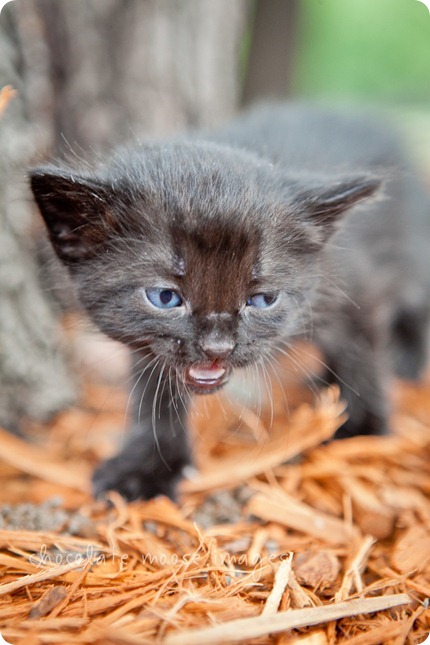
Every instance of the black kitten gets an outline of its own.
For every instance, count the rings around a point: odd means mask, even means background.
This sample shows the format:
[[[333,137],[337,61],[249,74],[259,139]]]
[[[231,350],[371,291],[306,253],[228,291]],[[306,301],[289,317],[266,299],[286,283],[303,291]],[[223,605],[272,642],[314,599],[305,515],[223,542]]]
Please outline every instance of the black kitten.
[[[131,347],[133,359],[133,420],[129,441],[119,455],[103,464],[94,475],[95,494],[114,488],[129,499],[146,498],[163,493],[171,496],[190,455],[184,428],[189,392],[208,394],[224,386],[232,370],[253,364],[304,331],[304,320],[311,315],[314,340],[325,353],[329,377],[338,382],[349,406],[349,419],[337,435],[378,434],[386,431],[387,405],[384,390],[387,377],[395,368],[404,376],[417,377],[424,364],[427,350],[430,281],[426,265],[430,227],[428,199],[415,176],[403,168],[403,156],[391,134],[369,120],[299,105],[257,108],[218,133],[156,144],[138,145],[119,151],[109,163],[89,173],[47,166],[31,172],[31,185],[56,253],[68,268],[87,312],[103,332]],[[384,183],[383,198],[366,200],[380,192],[381,178]]]

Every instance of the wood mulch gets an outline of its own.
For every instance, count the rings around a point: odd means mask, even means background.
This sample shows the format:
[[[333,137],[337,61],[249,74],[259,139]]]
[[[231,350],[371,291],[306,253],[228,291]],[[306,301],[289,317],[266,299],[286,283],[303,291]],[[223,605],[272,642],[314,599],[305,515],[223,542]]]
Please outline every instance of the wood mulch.
[[[395,383],[392,387],[392,435],[385,437],[360,437],[338,442],[327,442],[345,417],[344,406],[335,387],[322,389],[317,399],[306,390],[291,383],[284,388],[274,378],[272,405],[253,406],[240,403],[240,396],[225,394],[199,398],[191,415],[198,472],[183,483],[178,504],[164,498],[129,504],[113,493],[108,504],[90,498],[90,474],[98,460],[109,455],[123,434],[127,396],[121,388],[95,382],[86,383],[80,407],[64,412],[48,425],[31,427],[31,444],[0,430],[0,633],[13,645],[67,644],[132,645],[159,643],[170,645],[233,643],[392,645],[423,643],[430,632],[430,500],[430,384]]]

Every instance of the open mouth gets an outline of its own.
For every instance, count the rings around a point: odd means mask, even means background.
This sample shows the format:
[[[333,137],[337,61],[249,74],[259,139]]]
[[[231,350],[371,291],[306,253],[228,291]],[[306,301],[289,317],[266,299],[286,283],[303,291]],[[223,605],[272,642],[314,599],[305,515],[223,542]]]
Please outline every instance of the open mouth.
[[[229,375],[229,371],[227,368],[215,363],[205,363],[201,364],[195,364],[187,368],[185,372],[185,381],[195,392],[202,393],[207,393],[217,389],[226,383]]]

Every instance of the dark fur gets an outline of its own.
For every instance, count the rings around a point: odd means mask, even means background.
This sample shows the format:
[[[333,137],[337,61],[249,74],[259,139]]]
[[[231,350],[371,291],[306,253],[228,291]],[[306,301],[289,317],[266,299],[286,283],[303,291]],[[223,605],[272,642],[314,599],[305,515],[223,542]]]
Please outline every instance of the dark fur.
[[[190,457],[184,428],[188,390],[182,384],[187,367],[210,360],[232,369],[252,364],[304,331],[304,320],[312,309],[313,338],[325,354],[330,378],[339,383],[349,408],[349,419],[337,436],[384,433],[387,419],[386,381],[395,368],[404,376],[417,378],[426,360],[428,334],[430,282],[425,264],[430,236],[428,200],[417,178],[403,163],[403,155],[391,133],[367,119],[298,105],[258,108],[216,134],[191,134],[187,139],[128,147],[119,151],[107,165],[88,173],[48,166],[31,172],[31,185],[57,254],[68,267],[86,310],[102,331],[132,348],[135,378],[133,389],[134,412],[130,439],[121,453],[101,466],[94,476],[95,493],[115,488],[130,499],[163,493],[171,495]],[[142,296],[142,288],[166,285],[180,292],[187,306],[168,310],[152,308]],[[262,310],[244,306],[250,294],[281,292],[280,301],[272,308]]]

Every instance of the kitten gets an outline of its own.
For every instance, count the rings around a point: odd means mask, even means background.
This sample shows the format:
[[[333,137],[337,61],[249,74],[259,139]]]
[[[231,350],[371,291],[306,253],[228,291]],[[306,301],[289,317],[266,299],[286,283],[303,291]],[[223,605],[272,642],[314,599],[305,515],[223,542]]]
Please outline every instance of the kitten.
[[[313,339],[324,352],[329,379],[339,383],[350,417],[336,436],[385,433],[387,422],[386,381],[393,371],[415,379],[425,365],[430,313],[430,280],[426,265],[430,230],[428,198],[413,171],[404,167],[403,153],[392,133],[370,119],[298,104],[258,107],[216,133],[194,133],[182,139],[130,146],[115,153],[110,161],[91,172],[48,166],[30,172],[32,190],[57,255],[68,268],[85,309],[103,333],[128,345],[133,358],[132,421],[128,442],[119,455],[105,462],[94,474],[95,495],[113,488],[130,500],[164,494],[172,496],[184,467],[191,461],[185,427],[190,393],[209,394],[224,386],[232,371],[256,363],[304,332],[304,320],[312,315]]]

